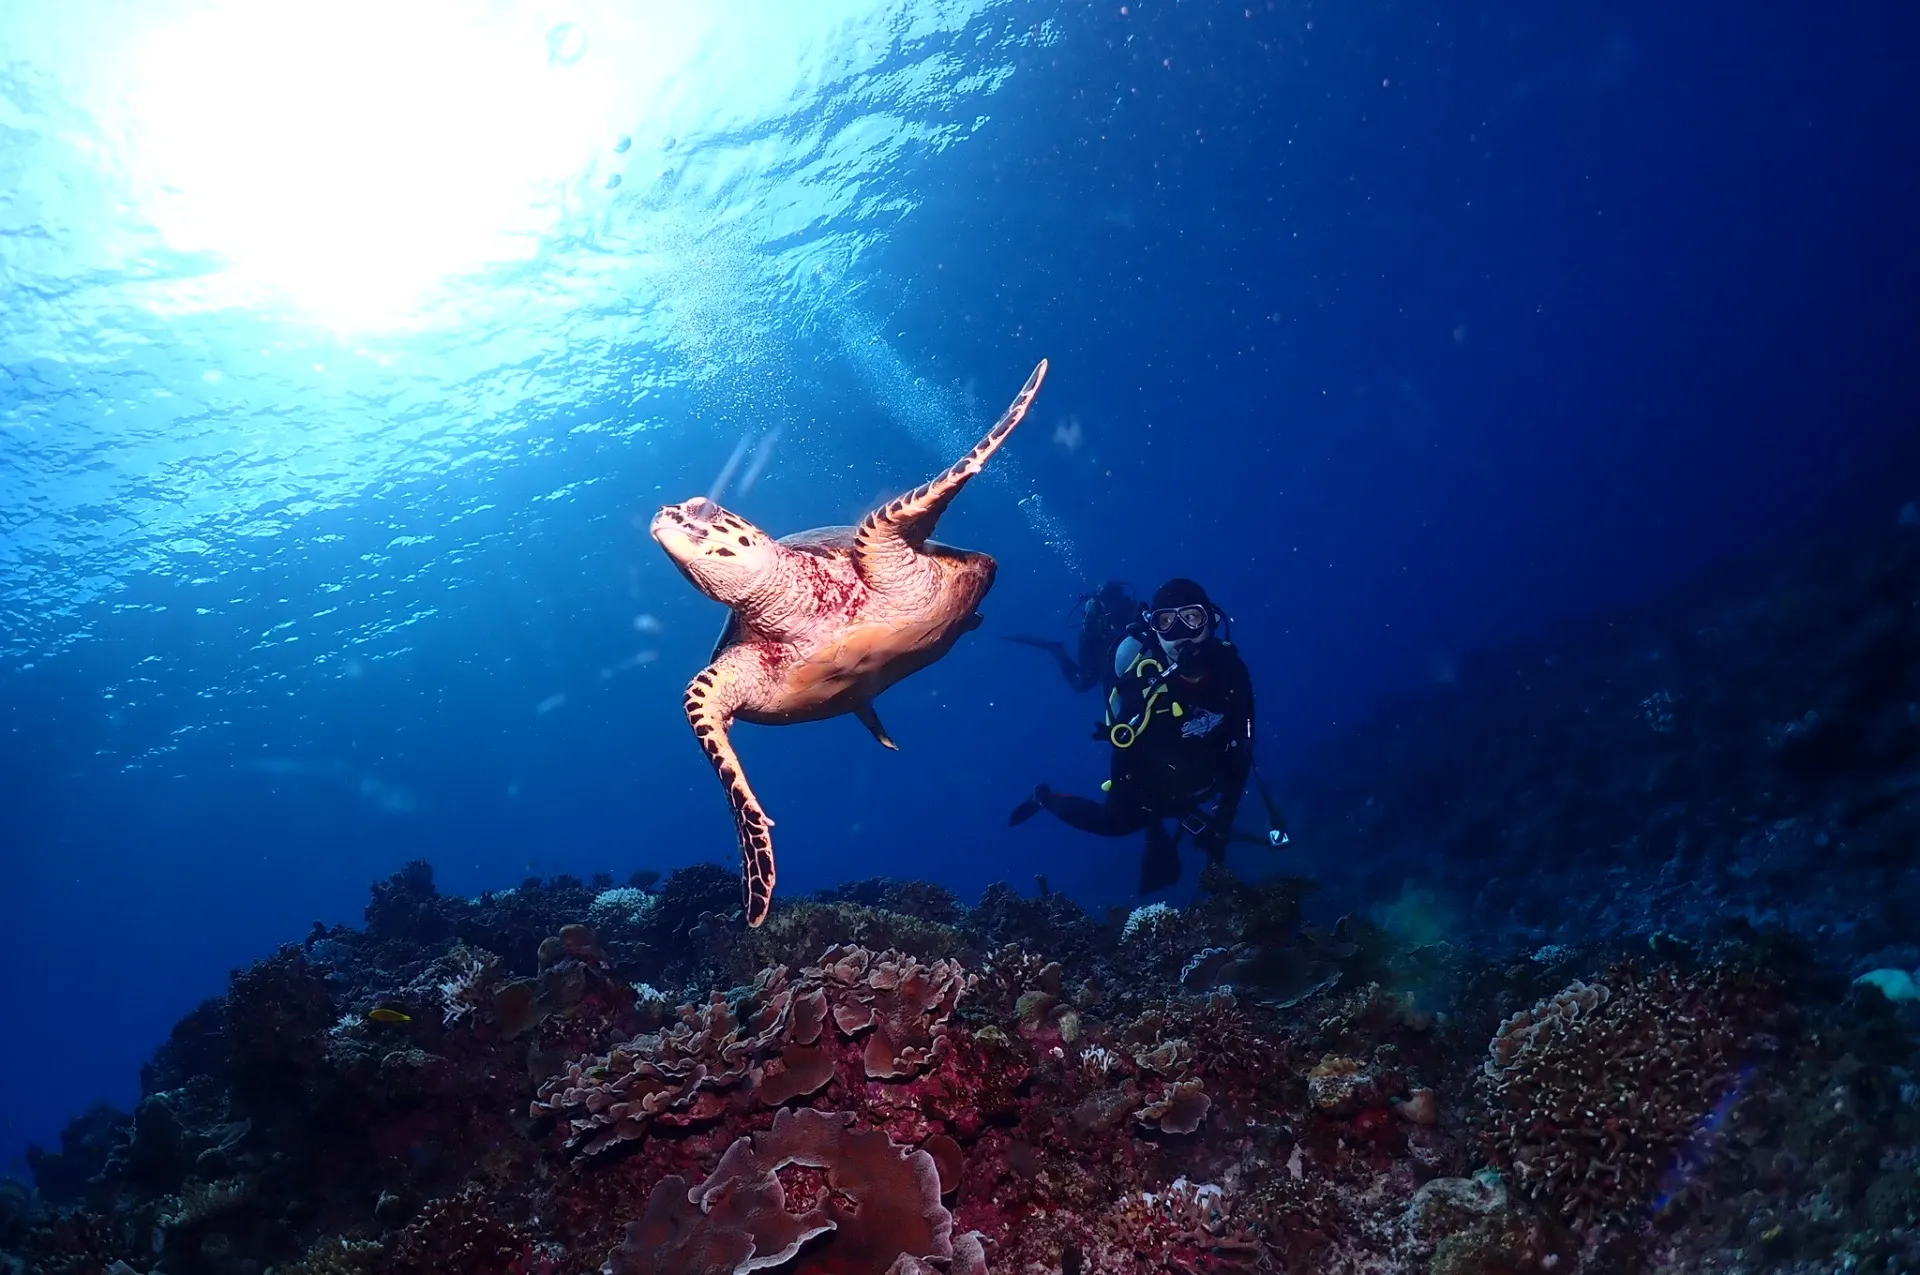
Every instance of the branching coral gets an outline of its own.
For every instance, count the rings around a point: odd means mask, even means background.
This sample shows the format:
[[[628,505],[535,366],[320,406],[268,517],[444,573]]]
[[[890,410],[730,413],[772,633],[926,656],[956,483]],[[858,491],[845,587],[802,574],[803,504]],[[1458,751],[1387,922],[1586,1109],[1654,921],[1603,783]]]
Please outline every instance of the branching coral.
[[[1031,990],[1043,989],[1050,973],[1053,995],[1059,996],[1061,971],[1057,962],[1050,962],[1010,943],[994,951],[983,962],[970,999],[970,1016],[983,1016],[997,1022],[1014,1013],[1019,998]]]
[[[1212,1079],[1247,1076],[1275,1070],[1282,1059],[1278,1042],[1260,1038],[1232,996],[1217,993],[1208,997],[1170,999],[1148,1010],[1122,1029],[1119,1039],[1139,1068],[1172,1079],[1185,1079],[1192,1073]]]
[[[378,1261],[380,1275],[437,1275],[457,1271],[465,1275],[516,1275],[525,1270],[532,1245],[513,1224],[501,1216],[498,1204],[487,1190],[471,1184],[456,1195],[436,1200],[427,1205]]]
[[[926,965],[893,951],[877,955],[860,948],[836,947],[825,953],[818,965],[793,978],[785,965],[766,969],[737,1004],[717,995],[706,1006],[682,1006],[680,1022],[661,1032],[642,1035],[604,1054],[579,1061],[541,1087],[530,1114],[568,1119],[571,1135],[568,1145],[592,1153],[645,1134],[653,1124],[686,1125],[719,1115],[743,1086],[758,1105],[775,1106],[824,1088],[836,1073],[831,1047],[837,1038],[859,1043],[863,1077],[884,1080],[920,1075],[948,1049],[947,1024],[972,977],[949,960]]]
[[[239,1177],[208,1182],[196,1180],[189,1183],[176,1200],[174,1207],[158,1214],[156,1224],[167,1231],[186,1230],[202,1226],[215,1217],[244,1205],[253,1197],[255,1184],[252,1178]]]
[[[491,953],[459,945],[439,963],[438,978],[433,980],[432,987],[441,1000],[443,1025],[449,1027],[467,1018],[482,1001],[482,987],[499,963],[498,958]]]
[[[882,1131],[854,1131],[852,1114],[780,1110],[770,1130],[735,1141],[706,1180],[691,1187],[678,1175],[663,1180],[651,1193],[645,1214],[629,1226],[624,1242],[610,1255],[605,1269],[612,1275],[731,1275],[735,1272],[784,1266],[815,1240],[791,1271],[865,1275],[932,1270],[929,1259],[944,1265],[956,1257],[951,1215],[942,1204],[939,1171],[928,1152],[898,1146]],[[985,1274],[976,1242],[962,1248],[968,1267]],[[793,1172],[794,1168],[823,1171],[824,1177]]]
[[[300,1259],[274,1267],[274,1275],[360,1275],[383,1254],[382,1246],[376,1242],[348,1240],[337,1236],[329,1236],[313,1245]]]
[[[1103,1229],[1107,1240],[1099,1246],[1108,1251],[1092,1253],[1095,1270],[1207,1271],[1252,1264],[1264,1254],[1265,1242],[1262,1228],[1217,1185],[1192,1183],[1182,1177],[1162,1191],[1145,1191],[1124,1198],[1116,1204]]]
[[[1624,966],[1604,985],[1576,984],[1505,1022],[1491,1043],[1480,1081],[1493,1106],[1489,1151],[1521,1193],[1576,1223],[1626,1225],[1647,1211],[1665,1175],[1683,1152],[1694,1155],[1709,1151],[1713,1128],[1708,1118],[1733,1085],[1771,1007],[1771,989],[1751,975],[1719,966],[1684,978],[1669,968],[1644,975]]]

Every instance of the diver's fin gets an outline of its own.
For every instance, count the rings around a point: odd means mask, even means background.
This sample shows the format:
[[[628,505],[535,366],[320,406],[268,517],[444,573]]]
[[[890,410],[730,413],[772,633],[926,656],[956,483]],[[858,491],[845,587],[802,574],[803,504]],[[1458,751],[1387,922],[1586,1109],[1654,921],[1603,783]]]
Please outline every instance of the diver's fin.
[[[871,732],[878,742],[888,749],[898,751],[898,745],[892,740],[878,717],[875,709],[870,701],[852,709],[858,719]]]
[[[1179,882],[1182,871],[1176,837],[1168,832],[1159,820],[1148,822],[1138,892],[1144,896],[1167,888]]]

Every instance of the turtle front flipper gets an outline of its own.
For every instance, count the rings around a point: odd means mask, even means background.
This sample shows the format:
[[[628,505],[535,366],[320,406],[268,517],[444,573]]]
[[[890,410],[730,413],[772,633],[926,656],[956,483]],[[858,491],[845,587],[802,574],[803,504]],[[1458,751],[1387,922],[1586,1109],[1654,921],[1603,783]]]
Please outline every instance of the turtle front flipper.
[[[880,507],[864,519],[856,530],[850,554],[856,570],[870,587],[884,588],[911,572],[911,564],[936,527],[939,518],[970,479],[979,472],[1026,415],[1048,370],[1048,362],[1043,359],[1035,368],[1016,397],[986,435],[967,454],[934,479]]]
[[[731,652],[726,652],[693,679],[686,691],[685,710],[695,735],[724,786],[734,815],[741,858],[745,913],[748,926],[759,927],[767,917],[776,880],[775,862],[770,832],[773,823],[749,785],[728,734],[745,695],[745,673]]]
[[[880,720],[872,703],[864,702],[854,707],[852,711],[857,718],[870,732],[879,743],[888,749],[898,751],[898,746],[892,739]]]

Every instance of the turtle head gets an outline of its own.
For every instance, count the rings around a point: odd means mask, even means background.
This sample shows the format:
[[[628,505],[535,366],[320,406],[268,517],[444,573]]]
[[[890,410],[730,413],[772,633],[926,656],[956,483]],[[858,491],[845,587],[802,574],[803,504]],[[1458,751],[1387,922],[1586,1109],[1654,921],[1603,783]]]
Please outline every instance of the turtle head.
[[[747,598],[774,568],[778,546],[758,527],[707,498],[697,497],[686,501],[661,507],[652,520],[649,532],[697,589],[729,607]]]

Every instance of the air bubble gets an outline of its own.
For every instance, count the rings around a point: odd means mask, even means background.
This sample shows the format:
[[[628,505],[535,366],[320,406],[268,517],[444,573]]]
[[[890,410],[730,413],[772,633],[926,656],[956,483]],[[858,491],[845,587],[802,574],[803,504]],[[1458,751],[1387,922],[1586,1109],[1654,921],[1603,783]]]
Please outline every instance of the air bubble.
[[[556,66],[570,66],[579,61],[586,51],[587,39],[585,31],[575,23],[568,22],[559,24],[549,30],[547,37],[550,64]]]

